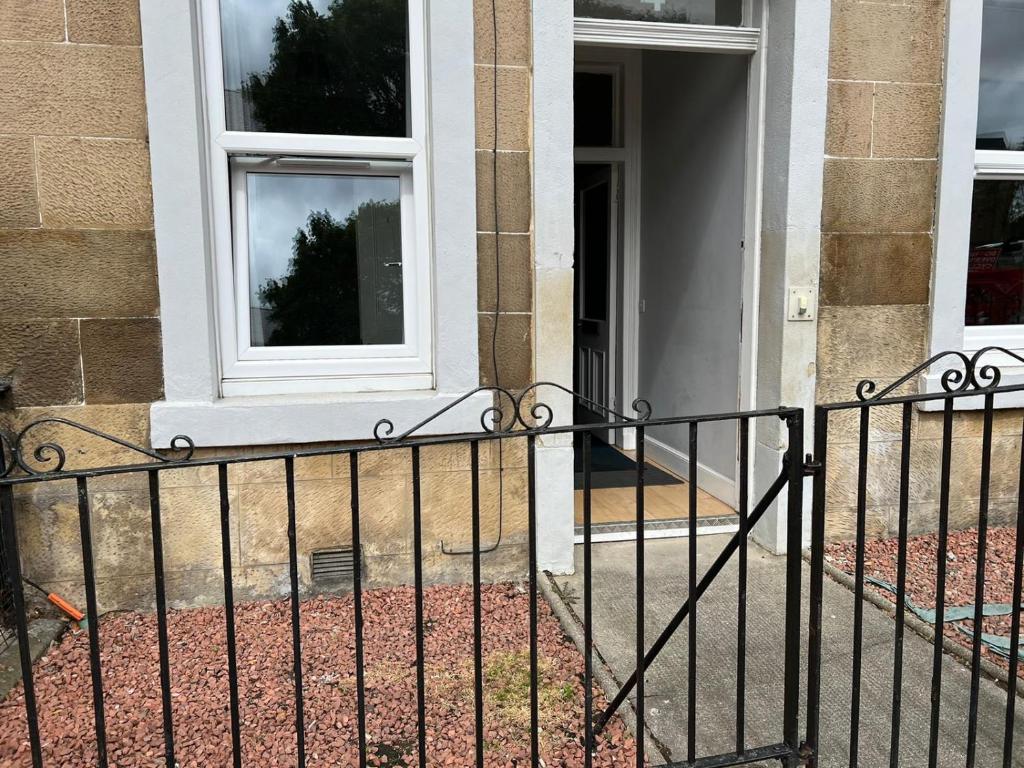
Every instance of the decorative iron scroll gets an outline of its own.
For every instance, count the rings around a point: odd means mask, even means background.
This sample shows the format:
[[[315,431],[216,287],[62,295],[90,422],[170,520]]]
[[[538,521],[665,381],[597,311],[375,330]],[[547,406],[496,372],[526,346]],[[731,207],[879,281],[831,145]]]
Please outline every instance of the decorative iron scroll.
[[[67,452],[63,446],[54,440],[45,440],[32,448],[28,444],[30,435],[42,425],[59,425],[91,435],[161,462],[186,461],[192,458],[195,448],[194,440],[185,435],[177,435],[171,441],[169,450],[184,453],[180,456],[170,457],[86,425],[59,417],[49,417],[33,421],[21,430],[13,441],[0,433],[0,449],[5,452],[5,468],[0,477],[8,476],[16,467],[29,475],[46,475],[59,473],[64,469],[67,459]]]
[[[930,368],[934,363],[950,357],[960,365],[943,371],[939,379],[942,389],[948,393],[991,390],[999,386],[1002,373],[998,367],[990,364],[980,365],[981,358],[991,352],[999,352],[1024,364],[1024,357],[1002,347],[989,346],[977,351],[971,356],[959,351],[946,351],[935,355],[886,387],[876,394],[877,385],[874,381],[867,379],[860,381],[856,388],[856,397],[863,402],[872,402],[882,400],[888,395]]]
[[[410,437],[475,395],[482,393],[493,393],[496,403],[484,409],[479,419],[484,431],[490,434],[511,434],[519,427],[526,430],[544,430],[550,427],[554,420],[554,411],[549,405],[541,401],[527,402],[527,397],[542,387],[554,388],[572,396],[574,400],[606,416],[611,423],[645,421],[651,418],[652,410],[649,401],[637,398],[631,405],[637,416],[630,418],[565,387],[554,382],[543,381],[532,383],[515,394],[504,388],[492,386],[479,387],[461,396],[397,436],[392,437],[395,427],[390,419],[385,418],[378,421],[373,429],[374,437],[381,444],[398,442]]]

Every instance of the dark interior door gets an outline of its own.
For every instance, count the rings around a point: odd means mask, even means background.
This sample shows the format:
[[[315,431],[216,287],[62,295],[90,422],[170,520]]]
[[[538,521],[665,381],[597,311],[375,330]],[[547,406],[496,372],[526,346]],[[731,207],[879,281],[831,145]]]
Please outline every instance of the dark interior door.
[[[581,164],[575,168],[575,258],[574,389],[597,407],[578,402],[575,416],[577,423],[607,421],[607,414],[604,410],[610,404],[610,279],[614,232],[614,196],[612,167],[608,164]]]

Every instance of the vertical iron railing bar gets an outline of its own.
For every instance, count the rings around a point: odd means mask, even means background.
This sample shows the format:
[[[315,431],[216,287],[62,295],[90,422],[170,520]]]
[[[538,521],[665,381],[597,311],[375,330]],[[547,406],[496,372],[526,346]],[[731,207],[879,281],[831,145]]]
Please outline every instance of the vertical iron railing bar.
[[[815,408],[814,427],[814,460],[816,464],[813,479],[811,531],[811,552],[809,592],[807,698],[806,708],[807,716],[804,750],[806,754],[808,768],[819,768],[820,709],[824,570],[824,551],[828,445],[829,411],[819,405]]]
[[[930,703],[930,717],[928,759],[928,768],[937,768],[940,718],[943,651],[942,641],[944,629],[946,576],[946,563],[948,543],[948,531],[953,429],[953,415],[954,399],[947,399],[944,404],[940,486],[939,522],[936,569],[936,635],[934,643]]]
[[[426,767],[426,725],[424,623],[422,528],[421,473],[419,446],[413,446],[411,454],[412,467],[413,521],[413,540],[416,646],[417,716],[418,765],[422,768]]]
[[[893,682],[892,695],[890,745],[890,768],[899,768],[901,722],[904,640],[906,607],[905,602],[906,592],[909,512],[909,494],[913,405],[905,402],[902,407],[900,476],[897,547],[897,583],[896,616],[894,636]]]
[[[688,538],[688,568],[687,591],[690,608],[688,620],[687,705],[687,760],[692,763],[696,758],[697,665],[697,616],[696,587],[698,578],[697,549],[698,455],[698,424],[694,422],[689,425],[689,439]]]
[[[976,556],[975,605],[973,620],[974,636],[971,659],[971,674],[966,755],[966,768],[973,768],[977,749],[977,722],[981,675],[981,653],[984,612],[986,558],[991,470],[994,405],[994,394],[988,393],[984,398],[983,430],[979,496],[978,535]],[[940,642],[942,637],[936,637],[936,643]]]
[[[158,638],[158,645],[165,761],[167,768],[176,768],[173,732],[173,719],[169,657],[169,646],[162,534],[162,519],[160,497],[159,472],[154,469],[148,473],[154,570],[155,597]]]
[[[802,593],[801,589],[803,508],[803,484],[804,472],[803,457],[804,423],[802,410],[795,410],[787,417],[788,441],[784,470],[788,473],[787,489],[786,578],[786,593],[783,730],[784,740],[791,750],[783,762],[789,768],[794,768],[800,763],[799,718],[801,635],[801,615]]]
[[[871,411],[868,405],[860,409],[856,507],[856,543],[853,633],[849,763],[850,768],[857,768],[859,756],[859,741],[863,639],[864,589],[867,487],[869,433]]]
[[[365,690],[364,670],[362,584],[362,566],[360,520],[359,463],[359,452],[353,452],[349,454],[351,534],[354,561],[353,574],[353,615],[355,638],[355,661],[358,751],[359,757],[359,768],[366,768],[367,762]]]
[[[291,599],[291,619],[295,708],[295,720],[297,755],[299,768],[306,766],[304,697],[302,667],[300,598],[299,587],[296,508],[295,495],[294,457],[286,457],[284,461],[286,482],[287,528],[289,555],[289,572]]]
[[[99,630],[98,602],[97,598],[91,525],[91,514],[87,479],[79,478],[77,482],[78,505],[86,601],[89,650],[98,761],[101,768],[107,765],[107,748]]]
[[[1019,687],[1018,672],[1020,648],[1021,613],[1020,608],[1022,597],[1022,581],[1024,581],[1024,429],[1022,429],[1021,449],[1018,476],[1018,489],[1014,569],[1011,605],[1018,609],[1012,612],[1010,637],[1007,697],[1003,751],[1003,768],[1011,768],[1012,763],[1017,691]]]
[[[529,624],[530,668],[530,713],[531,729],[530,738],[531,768],[540,768],[539,742],[539,723],[538,628],[537,540],[536,497],[535,485],[536,481],[536,437],[530,434],[527,438],[528,531],[529,567]]]
[[[226,645],[229,685],[230,724],[232,747],[232,761],[234,768],[241,768],[242,763],[240,725],[240,713],[236,645],[230,526],[230,502],[228,484],[228,466],[223,462],[218,465],[218,485],[219,489],[223,584],[225,607],[226,635]]]
[[[646,671],[689,614],[690,603],[688,599],[671,619],[642,659],[642,664],[634,669],[611,702],[597,720],[596,732],[600,732],[607,723],[611,716],[625,700],[640,678],[638,670]],[[696,599],[698,602],[714,580],[721,572],[741,542],[737,531],[731,538],[699,581],[696,592]],[[789,481],[789,470],[785,467],[749,515],[748,527],[753,528],[772,504]]]
[[[475,752],[477,768],[484,768],[484,709],[482,627],[481,572],[480,531],[479,454],[479,441],[472,441],[470,445],[471,453],[471,512],[472,542],[473,554],[472,558],[474,635],[474,694],[475,716]]]
[[[105,768],[108,762],[103,688],[100,652],[98,604],[96,590],[91,524],[91,515],[87,480],[80,477],[77,481],[78,505],[88,625],[88,637],[97,753],[99,768]]]
[[[746,616],[748,554],[746,540],[749,534],[748,520],[749,442],[749,419],[743,417],[740,421],[739,436],[739,479],[738,510],[739,526],[738,535],[740,543],[738,550],[737,640],[736,701],[736,754],[745,752],[745,694],[746,672]]]
[[[592,432],[584,432],[582,442],[583,482],[583,572],[584,606],[584,768],[591,768],[594,748],[593,715],[593,636],[591,534],[592,518],[591,458],[592,442]]]
[[[36,698],[26,611],[18,547],[14,507],[13,489],[9,486],[1,486],[0,491],[0,524],[3,530],[3,544],[5,548],[13,605],[17,642],[18,646],[26,714],[26,718],[33,768],[42,768],[43,764]],[[5,459],[0,454],[0,466]]]
[[[644,692],[645,648],[644,606],[645,596],[644,582],[645,556],[645,512],[644,508],[645,454],[645,430],[642,425],[636,428],[636,499],[635,503],[636,523],[636,546],[635,550],[636,584],[635,650],[637,675],[635,679],[636,697],[636,768],[645,768],[645,711]],[[608,714],[614,711],[614,707],[609,707]],[[625,685],[619,695],[626,690]],[[602,725],[608,719],[604,718]]]

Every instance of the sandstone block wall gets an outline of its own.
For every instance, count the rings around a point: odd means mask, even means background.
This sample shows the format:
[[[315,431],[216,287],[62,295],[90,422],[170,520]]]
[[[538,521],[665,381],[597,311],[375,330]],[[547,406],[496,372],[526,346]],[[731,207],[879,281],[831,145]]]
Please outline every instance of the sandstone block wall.
[[[7,159],[0,173],[0,373],[13,379],[12,391],[0,406],[0,429],[14,433],[35,419],[54,416],[75,420],[140,445],[148,445],[148,404],[163,397],[159,311],[138,0],[0,0],[0,150]],[[479,317],[481,382],[494,382],[491,336],[495,309],[496,245],[500,253],[501,299],[496,348],[500,384],[517,389],[532,381],[531,21],[529,0],[498,0],[496,41],[490,0],[476,0],[465,30],[475,36],[478,194]],[[161,474],[161,499],[169,596],[174,603],[216,602],[222,598],[219,501],[216,468],[195,468]],[[118,475],[90,481],[101,609],[151,604],[153,568],[146,476]],[[283,463],[241,464],[229,470],[232,547],[238,598],[283,594],[287,589],[287,534]],[[367,456],[360,469],[365,575],[370,585],[412,580],[412,492],[408,451]],[[81,598],[82,563],[74,482],[19,488],[17,510],[23,564],[28,575],[72,597]],[[439,543],[462,549],[470,542],[469,453],[465,448],[423,451],[423,537],[428,580],[469,579],[470,558],[442,556]],[[351,543],[347,456],[296,461],[298,536],[303,585],[309,589],[309,553],[314,550]],[[520,440],[503,450],[503,547],[483,559],[489,579],[525,573],[525,453]],[[65,428],[43,428],[34,442],[52,437],[68,448],[68,468],[134,462],[139,456]],[[481,448],[481,540],[486,546],[497,536],[499,472],[495,445]],[[275,448],[207,448],[199,456],[252,454]],[[494,142],[497,129],[498,217],[494,216]],[[497,121],[492,99],[498,87]]]
[[[822,231],[817,400],[823,402],[854,400],[857,381],[867,378],[885,386],[924,361],[928,355],[934,223],[942,100],[946,3],[942,0],[903,2],[833,0]],[[870,536],[895,536],[898,523],[901,408],[874,409],[870,429],[866,525]],[[859,414],[852,412],[836,416],[831,424],[828,483],[828,534],[834,538],[852,538],[856,529]],[[915,410],[913,416],[909,527],[914,534],[935,530],[937,524],[942,415]],[[981,414],[961,411],[955,418],[950,520],[956,528],[976,526],[980,492]],[[1015,513],[1022,413],[1002,411],[997,415],[993,451],[992,517],[997,523],[1010,521]]]

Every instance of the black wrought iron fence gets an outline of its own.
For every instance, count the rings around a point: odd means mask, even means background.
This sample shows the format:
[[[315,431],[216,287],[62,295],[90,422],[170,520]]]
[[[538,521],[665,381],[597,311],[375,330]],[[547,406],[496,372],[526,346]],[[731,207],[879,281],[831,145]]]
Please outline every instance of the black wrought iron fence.
[[[654,418],[647,403],[637,402],[635,418],[609,412],[606,424],[556,426],[552,409],[534,399],[542,384],[516,394],[488,387],[466,395],[440,413],[399,433],[387,419],[378,423],[371,443],[220,457],[195,456],[189,438],[175,438],[172,451],[159,453],[60,418],[32,424],[4,445],[7,467],[0,475],[0,520],[23,682],[24,721],[31,765],[61,764],[41,730],[29,645],[18,528],[27,521],[15,509],[15,492],[74,484],[86,611],[92,735],[79,749],[93,749],[101,767],[111,762],[106,718],[112,693],[105,685],[101,640],[106,622],[99,622],[91,488],[111,477],[134,477],[145,490],[152,552],[161,749],[165,765],[175,766],[194,745],[178,746],[174,670],[171,657],[162,483],[174,471],[204,467],[215,474],[226,675],[224,715],[232,765],[242,765],[247,723],[240,703],[240,666],[233,547],[235,537],[230,474],[259,461],[281,467],[286,502],[287,598],[291,758],[300,766],[322,758],[310,736],[308,641],[303,631],[303,585],[298,540],[304,511],[296,490],[297,463],[324,456],[347,468],[348,496],[336,518],[349,524],[356,562],[351,574],[353,681],[349,714],[357,764],[429,765],[439,757],[438,721],[428,706],[428,646],[447,615],[429,611],[424,535],[432,510],[424,501],[424,454],[437,447],[457,446],[469,453],[469,638],[467,690],[451,699],[470,735],[454,758],[459,765],[621,765],[602,751],[612,742],[603,738],[627,705],[636,716],[629,762],[642,767],[659,756],[647,753],[648,702],[645,677],[673,638],[686,640],[684,754],[669,765],[707,768],[777,760],[786,765],[904,765],[908,753],[925,754],[929,767],[950,762],[1008,768],[1021,762],[1013,747],[1022,716],[1016,700],[1020,667],[1020,612],[1024,563],[1024,422],[1016,425],[1008,444],[1017,454],[996,468],[995,438],[998,406],[1024,395],[1024,384],[1002,384],[999,369],[981,363],[985,350],[970,358],[958,352],[937,356],[880,391],[871,381],[860,384],[854,401],[821,405],[815,410],[814,455],[803,458],[803,410],[782,408],[740,413]],[[679,428],[689,437],[686,518],[691,534],[698,528],[698,472],[702,436],[715,424],[734,424],[738,438],[737,530],[703,574],[698,567],[698,539],[686,540],[686,577],[679,608],[656,637],[647,634],[646,447],[653,430]],[[360,487],[366,466],[383,455],[405,461],[410,482],[387,491],[410,495],[412,642],[404,665],[414,671],[405,735],[398,754],[383,753],[368,720],[389,704],[367,696],[379,684],[367,679],[369,624],[396,619],[366,613],[372,592],[363,581],[363,533],[377,521],[364,510],[369,494]],[[488,697],[495,678],[486,654],[488,613],[495,610],[483,568],[481,452],[496,444],[521,446],[525,457],[524,650],[520,661],[526,746],[507,755],[489,722]],[[582,455],[581,515],[582,633],[578,703],[571,683],[556,706],[574,713],[558,727],[573,746],[551,756],[543,710],[550,696],[541,645],[549,612],[540,592],[538,544],[547,533],[538,522],[538,451],[559,437],[578,436]],[[605,691],[596,685],[592,455],[595,434],[611,430],[635,430],[635,595],[622,621],[632,626],[634,657],[622,682]],[[785,584],[774,605],[782,617],[781,685],[757,706],[781,711],[779,732],[753,737],[749,713],[748,536],[784,492]],[[968,679],[962,702],[951,704],[947,604],[952,511],[967,504],[976,518],[967,650]],[[930,507],[916,488],[923,468],[936,477],[934,576],[934,642],[922,653],[910,602],[911,543]],[[703,667],[697,641],[706,593],[736,559],[736,653],[725,669]],[[997,642],[985,634],[989,540],[994,514],[992,484],[998,479],[1014,503],[1000,510],[999,522],[1011,530],[1008,636]],[[895,574],[891,586],[893,623],[885,624],[867,607],[869,522],[892,519]],[[718,755],[699,740],[700,685],[709,678],[736,691],[730,750]],[[756,495],[750,492],[751,428],[756,420],[781,421],[786,450],[779,474]],[[50,436],[53,429],[70,429],[144,455],[144,462],[79,469],[68,467],[71,449]],[[420,436],[435,419],[483,390],[497,399],[481,416],[481,432],[466,435]],[[836,501],[850,500],[852,527],[850,593],[825,578],[843,576],[826,559],[832,528],[846,524]],[[802,619],[803,477],[813,474],[808,623]],[[957,448],[957,410],[968,398],[981,409],[980,426],[965,449]],[[918,377],[950,358],[958,364],[938,376],[935,392],[916,393]],[[983,679],[993,671],[985,648],[1003,648],[1003,692]],[[830,599],[847,613],[823,623],[823,606]],[[975,479],[960,464],[965,454],[979,458]],[[908,727],[924,711],[927,715],[923,735]],[[800,738],[801,702],[806,710],[805,739]],[[914,451],[927,438],[937,453]],[[849,682],[848,691],[835,695],[837,678]],[[877,701],[879,687],[890,686],[886,702]],[[892,654],[877,655],[891,636]],[[907,688],[927,678],[926,692]],[[329,669],[318,669],[318,680],[333,678]],[[939,411],[925,420],[920,411],[933,407]]]
[[[685,620],[690,649],[687,675],[689,738],[685,766],[722,766],[776,758],[791,766],[800,760],[798,713],[800,696],[802,411],[783,408],[752,412],[655,419],[646,403],[638,400],[634,419],[610,413],[607,424],[554,426],[552,409],[533,400],[539,384],[517,394],[489,389],[498,401],[481,416],[482,432],[472,435],[416,437],[435,416],[395,436],[395,425],[382,419],[370,444],[230,457],[196,457],[188,437],[175,438],[173,451],[163,455],[61,418],[30,425],[10,442],[11,469],[0,481],[0,500],[18,642],[21,649],[25,718],[31,765],[55,764],[41,730],[29,648],[14,492],[69,481],[75,484],[86,605],[93,741],[99,766],[111,764],[106,716],[111,692],[105,685],[101,638],[106,623],[99,621],[90,486],[112,476],[145,477],[152,544],[163,761],[168,767],[187,757],[176,740],[175,710],[183,704],[176,695],[170,648],[161,483],[168,473],[186,468],[213,467],[217,476],[227,691],[226,715],[232,765],[242,766],[246,725],[240,707],[240,676],[232,551],[233,527],[229,472],[252,462],[275,462],[283,466],[287,505],[288,575],[294,758],[297,765],[307,765],[316,750],[308,744],[307,672],[304,657],[302,598],[297,530],[303,511],[296,499],[296,461],[328,455],[349,464],[349,508],[337,511],[351,522],[351,545],[358,558],[351,582],[354,635],[354,686],[352,708],[359,766],[381,764],[381,755],[368,735],[367,669],[365,588],[358,556],[367,519],[362,512],[361,466],[381,454],[407,454],[411,473],[413,593],[415,651],[408,663],[415,668],[415,736],[389,764],[433,765],[438,737],[428,716],[425,641],[445,617],[425,617],[423,452],[440,445],[466,446],[469,452],[472,627],[471,742],[469,753],[457,756],[460,765],[522,764],[539,765],[611,765],[601,750],[609,744],[602,736],[631,692],[635,692],[635,764],[639,768],[658,756],[646,755],[644,673]],[[689,586],[682,608],[652,645],[645,632],[645,442],[651,430],[680,425],[689,434],[689,530],[697,530],[697,470],[702,426],[728,422],[738,429],[743,477],[750,472],[750,425],[756,419],[784,420],[789,446],[783,468],[763,497],[752,503],[745,479],[739,491],[738,531],[704,578],[697,572],[697,537],[689,537]],[[784,665],[784,689],[777,692],[783,728],[770,743],[750,742],[742,702],[736,713],[735,753],[704,756],[696,739],[698,675],[720,676],[733,670],[699,670],[696,649],[699,599],[730,558],[739,551],[738,628],[735,687],[740,702],[744,701],[746,666],[746,539],[755,524],[788,485],[788,546],[785,634],[779,653]],[[545,692],[537,634],[544,601],[538,594],[538,538],[546,535],[538,526],[538,444],[561,435],[583,435],[583,597],[582,699],[578,730],[568,735],[579,760],[546,756],[540,709]],[[481,449],[496,441],[525,443],[528,562],[524,571],[528,626],[525,659],[529,744],[520,757],[496,753],[484,710],[490,674],[485,666],[485,582],[481,565]],[[634,614],[621,619],[635,624],[636,670],[619,691],[601,692],[594,683],[591,450],[593,433],[611,428],[635,430],[636,593]],[[49,437],[51,429],[68,429],[113,442],[146,457],[145,463],[82,469],[66,466],[72,449]],[[33,445],[33,431],[44,428],[48,438]],[[562,701],[560,706],[574,708],[574,701]]]
[[[855,400],[818,406],[815,412],[813,511],[810,559],[810,630],[806,744],[810,766],[904,765],[915,759],[930,766],[957,764],[1010,767],[1023,764],[1021,750],[1014,751],[1015,731],[1022,729],[1016,699],[1024,687],[1019,680],[1022,571],[1024,560],[1024,428],[1019,411],[1012,411],[1000,485],[1013,495],[999,521],[1011,530],[1012,551],[1005,557],[1010,598],[998,609],[1009,617],[1009,636],[994,639],[985,632],[987,589],[993,588],[987,557],[992,508],[994,424],[998,407],[1020,406],[1024,384],[1002,384],[1002,372],[985,359],[1018,365],[1024,358],[1006,349],[988,348],[969,356],[959,352],[940,353],[882,389],[869,379],[858,384]],[[963,567],[950,550],[951,512],[958,508],[960,527],[968,527],[961,558],[972,559],[970,605],[955,608],[970,622],[958,630],[967,650],[943,637],[951,623],[949,570]],[[836,525],[842,502],[831,497],[852,488],[854,529],[852,573],[846,574],[826,561],[827,528]],[[833,633],[831,644],[842,651],[823,659],[823,605],[829,583],[825,570],[853,589],[852,607],[834,593],[829,613],[852,610],[852,621]],[[886,595],[874,603],[891,610],[896,621],[869,629],[866,599],[873,588]],[[889,539],[874,567],[895,569],[894,584],[869,572],[866,562],[870,539]],[[895,530],[868,532],[871,515],[892,505]],[[908,574],[913,569],[920,592],[934,599],[934,610],[914,603]],[[910,621],[922,635],[934,634],[925,669],[919,635],[907,632]],[[866,680],[891,685],[889,701],[882,701],[864,685]],[[961,668],[951,661],[950,652],[962,657],[970,667],[967,689],[957,675]],[[971,431],[972,421],[955,417],[965,407],[980,415],[980,432]],[[939,438],[922,436],[922,417],[938,422]],[[851,435],[852,457],[838,450],[839,431]],[[920,378],[937,369],[930,392],[919,392]],[[926,550],[910,552],[916,526]],[[1002,679],[1004,694],[988,683],[982,692],[984,678]],[[915,525],[915,518],[935,514],[935,524]],[[986,655],[1004,667],[982,659],[985,645],[1000,652]],[[849,681],[847,701],[837,680]],[[823,680],[829,684],[831,695],[822,700]],[[922,487],[937,480],[935,496]],[[865,637],[871,635],[869,660]]]
[[[0,527],[0,651],[4,650],[14,642],[14,634],[15,616],[13,592],[10,581],[8,562],[8,549],[3,529]],[[7,474],[7,452],[4,446],[0,444],[0,476]],[[6,439],[0,436],[0,441]]]

